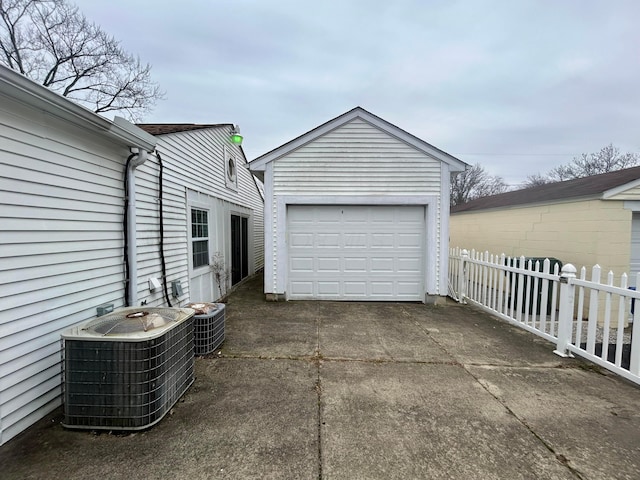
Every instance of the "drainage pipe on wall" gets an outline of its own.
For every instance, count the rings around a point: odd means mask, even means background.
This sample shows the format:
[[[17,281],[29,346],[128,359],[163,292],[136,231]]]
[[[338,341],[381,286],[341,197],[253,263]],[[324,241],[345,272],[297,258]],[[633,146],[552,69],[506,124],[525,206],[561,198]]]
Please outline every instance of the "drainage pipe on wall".
[[[125,178],[126,199],[125,200],[125,264],[126,271],[125,276],[126,280],[125,301],[125,306],[133,306],[137,305],[137,264],[136,219],[135,184],[135,169],[147,160],[148,154],[144,149],[131,148],[132,155],[128,158],[126,167]]]

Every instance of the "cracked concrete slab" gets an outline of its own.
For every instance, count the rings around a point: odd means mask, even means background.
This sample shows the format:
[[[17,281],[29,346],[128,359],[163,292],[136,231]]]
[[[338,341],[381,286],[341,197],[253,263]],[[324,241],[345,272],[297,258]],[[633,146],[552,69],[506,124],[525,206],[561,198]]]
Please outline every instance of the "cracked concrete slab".
[[[599,374],[597,368],[565,368],[561,369],[527,368],[472,367],[468,369],[481,384],[558,455],[567,459],[567,463],[585,478],[596,479],[636,479],[640,474],[640,397],[638,389],[612,374]]]
[[[448,365],[324,361],[321,367],[322,389],[322,440],[323,474],[328,478],[368,479],[374,478],[399,479],[414,478],[447,479],[479,478],[540,479],[574,479],[573,474],[523,425],[505,408],[483,389],[462,366]]]
[[[335,302],[265,303],[259,277],[242,285],[228,297],[226,339],[221,351],[196,359],[196,381],[163,421],[149,430],[135,433],[118,433],[64,430],[60,409],[0,448],[0,479],[174,479],[359,479],[421,478],[444,479],[637,479],[640,439],[640,388],[579,360],[553,356],[554,345],[469,306]]]

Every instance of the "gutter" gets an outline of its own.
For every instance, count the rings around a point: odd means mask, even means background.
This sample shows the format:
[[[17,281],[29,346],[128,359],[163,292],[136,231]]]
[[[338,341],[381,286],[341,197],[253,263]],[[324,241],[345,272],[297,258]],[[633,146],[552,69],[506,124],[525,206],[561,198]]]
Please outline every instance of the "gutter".
[[[125,299],[125,306],[136,306],[138,301],[137,296],[137,272],[136,209],[135,169],[146,161],[148,157],[148,153],[145,149],[131,148],[132,154],[127,161],[125,176],[125,183],[126,195],[125,199],[126,209],[125,213],[126,219],[124,227],[125,231],[126,286]]]

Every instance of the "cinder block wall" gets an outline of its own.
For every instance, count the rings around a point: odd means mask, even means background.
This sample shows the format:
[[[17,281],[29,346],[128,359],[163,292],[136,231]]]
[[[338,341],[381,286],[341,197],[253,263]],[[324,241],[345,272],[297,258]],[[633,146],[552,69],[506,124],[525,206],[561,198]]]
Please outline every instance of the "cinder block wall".
[[[599,264],[602,268],[604,280],[609,270],[613,270],[617,283],[621,274],[629,272],[632,211],[623,209],[623,201],[585,200],[542,205],[515,207],[507,209],[452,214],[450,220],[450,246],[472,249],[511,256],[554,257],[565,263],[573,263],[578,270],[586,265],[589,279],[592,265]]]

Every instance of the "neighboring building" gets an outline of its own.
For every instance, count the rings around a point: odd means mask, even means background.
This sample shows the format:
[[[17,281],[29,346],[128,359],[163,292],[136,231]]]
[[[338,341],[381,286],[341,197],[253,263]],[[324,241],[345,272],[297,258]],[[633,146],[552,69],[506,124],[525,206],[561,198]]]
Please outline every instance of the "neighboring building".
[[[262,266],[262,200],[253,177],[241,166],[231,176],[224,168],[245,163],[241,148],[224,141],[232,126],[219,125],[188,132],[154,136],[118,117],[111,122],[10,70],[0,66],[0,286],[0,445],[6,442],[61,404],[61,332],[69,327],[96,317],[98,305],[111,304],[116,308],[129,304],[173,305],[218,299],[214,286],[197,277],[209,275],[210,256],[220,250],[230,267],[237,267],[232,246],[237,246],[240,270],[228,282],[232,283]],[[179,279],[184,294],[175,299],[170,288],[165,296],[163,287]],[[157,143],[164,160],[161,195],[158,157],[152,155]],[[163,285],[151,293],[148,279],[155,278]],[[165,260],[166,275],[163,279],[162,256]],[[192,269],[195,256],[201,268]],[[162,229],[160,222],[160,201],[162,197]],[[193,211],[198,201],[202,209]]]
[[[451,173],[464,170],[465,163],[361,108],[357,107],[250,162],[250,169],[263,177],[265,190],[265,292],[269,299],[306,299],[435,301],[447,295],[448,218],[449,214],[449,181]]]
[[[629,284],[635,286],[635,276],[640,270],[640,166],[593,176],[543,185],[482,198],[453,207],[451,211],[450,245],[511,256],[554,257],[565,263],[573,263],[578,269],[585,265],[589,270],[595,263],[603,267],[604,275],[611,269],[617,277],[623,273],[631,273]]]

